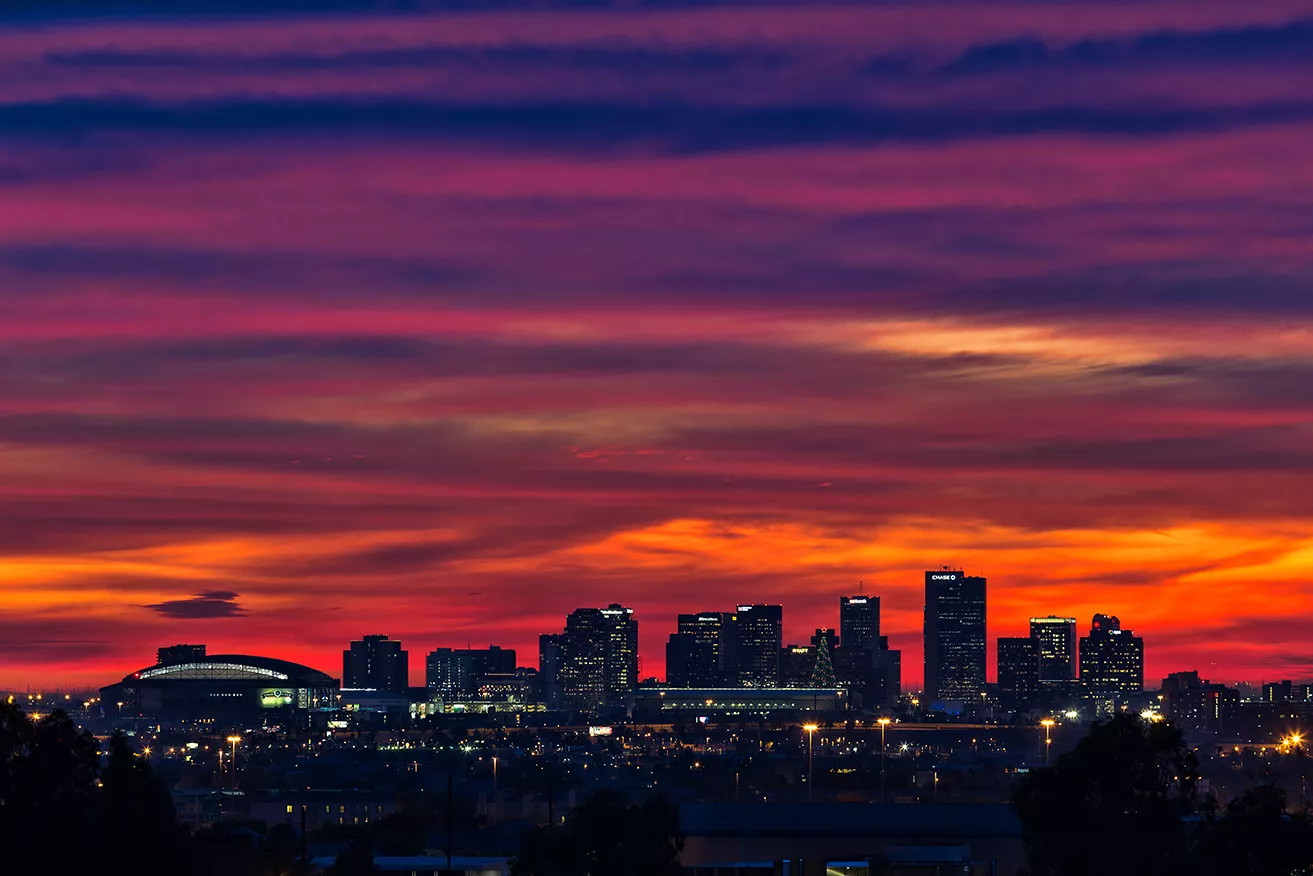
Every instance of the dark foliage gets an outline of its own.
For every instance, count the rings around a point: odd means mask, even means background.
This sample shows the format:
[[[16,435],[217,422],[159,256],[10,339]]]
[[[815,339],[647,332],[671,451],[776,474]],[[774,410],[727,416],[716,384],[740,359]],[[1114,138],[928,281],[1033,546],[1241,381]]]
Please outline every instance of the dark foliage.
[[[1231,801],[1217,819],[1210,822],[1202,844],[1202,872],[1208,876],[1291,876],[1313,873],[1313,815],[1305,808],[1289,814],[1286,810],[1286,793],[1271,783],[1253,789]]]
[[[1181,731],[1167,723],[1152,723],[1124,714],[1093,726],[1088,736],[1050,768],[1036,770],[1020,781],[1012,801],[1021,821],[1031,876],[1102,876],[1112,869],[1124,876],[1180,876],[1190,869],[1189,819],[1198,812],[1195,785],[1199,767],[1193,753],[1186,747]]]
[[[334,863],[328,870],[328,876],[369,876],[378,872],[374,862],[375,853],[373,844],[369,837],[366,835],[355,838],[346,849],[339,853]]]
[[[629,806],[620,794],[609,791],[599,791],[570,813],[560,830],[537,828],[527,834],[512,867],[513,876],[602,876],[606,874],[624,873],[630,876],[675,876],[680,872],[679,857],[683,844],[676,807],[663,800],[652,799],[638,806]]]

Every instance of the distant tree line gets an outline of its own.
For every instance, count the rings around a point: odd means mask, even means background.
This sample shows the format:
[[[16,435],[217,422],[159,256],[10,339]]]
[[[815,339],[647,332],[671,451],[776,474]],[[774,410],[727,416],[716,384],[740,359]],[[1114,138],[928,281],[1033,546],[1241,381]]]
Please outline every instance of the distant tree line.
[[[1313,876],[1313,816],[1307,807],[1288,812],[1285,792],[1273,783],[1263,784],[1221,806],[1198,791],[1199,762],[1179,729],[1166,722],[1152,722],[1124,714],[1094,725],[1075,749],[1059,758],[1054,767],[1037,769],[1024,776],[1015,789],[1012,802],[1021,822],[1030,876],[1262,876]]]

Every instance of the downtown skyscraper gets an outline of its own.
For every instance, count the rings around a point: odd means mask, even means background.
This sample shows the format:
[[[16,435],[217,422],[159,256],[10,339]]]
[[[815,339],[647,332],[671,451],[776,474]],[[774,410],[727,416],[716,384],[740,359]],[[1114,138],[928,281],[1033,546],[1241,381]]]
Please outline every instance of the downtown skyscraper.
[[[986,578],[967,576],[960,570],[942,568],[925,572],[924,641],[924,670],[925,696],[931,701],[975,701],[986,689]]]
[[[1029,622],[1031,638],[1035,641],[1040,655],[1039,678],[1041,682],[1055,682],[1074,681],[1077,676],[1077,639],[1075,618],[1051,616],[1044,617],[1031,617]]]
[[[783,640],[782,605],[753,604],[738,606],[733,618],[734,630],[734,655],[739,686],[754,688],[774,688],[780,685],[780,659]]]
[[[540,664],[543,684],[549,708],[594,711],[604,708],[622,708],[629,705],[638,682],[638,632],[632,609],[615,603],[605,608],[579,608],[568,615],[563,633],[540,635]]]
[[[1080,639],[1079,659],[1080,663],[1080,682],[1090,695],[1109,695],[1135,693],[1144,689],[1144,639],[1134,635],[1134,631],[1121,628],[1120,620],[1114,615],[1094,614],[1089,635]]]

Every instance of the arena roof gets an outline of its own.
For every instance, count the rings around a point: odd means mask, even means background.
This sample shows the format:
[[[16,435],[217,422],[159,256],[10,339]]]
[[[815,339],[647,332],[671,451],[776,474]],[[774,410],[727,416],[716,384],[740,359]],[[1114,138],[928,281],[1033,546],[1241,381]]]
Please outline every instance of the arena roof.
[[[278,659],[236,654],[216,654],[176,663],[154,665],[130,674],[123,679],[124,685],[148,681],[226,681],[283,682],[289,686],[308,687],[336,686],[337,681],[324,673],[306,666]]]

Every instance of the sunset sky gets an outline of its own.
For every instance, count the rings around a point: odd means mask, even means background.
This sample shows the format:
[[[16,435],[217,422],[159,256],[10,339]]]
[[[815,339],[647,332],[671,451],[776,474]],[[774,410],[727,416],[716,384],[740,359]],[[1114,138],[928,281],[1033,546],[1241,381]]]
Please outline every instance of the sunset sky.
[[[572,607],[622,602],[637,610],[644,675],[659,675],[676,612],[780,601],[789,643],[836,623],[840,593],[877,593],[908,684],[920,684],[923,569],[950,564],[988,577],[991,679],[994,636],[1024,634],[1029,615],[1114,613],[1145,638],[1148,681],[1184,668],[1224,681],[1309,677],[1313,570],[1313,1],[722,3],[515,3],[491,12],[351,1],[32,3],[0,12],[0,685],[105,684],[154,661],[154,648],[179,641],[300,661],[337,675],[347,640],[378,631],[405,641],[415,684],[432,647],[502,643],[536,666],[538,633],[557,630]]]

